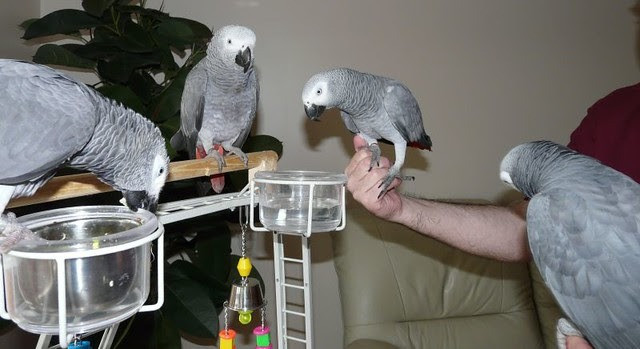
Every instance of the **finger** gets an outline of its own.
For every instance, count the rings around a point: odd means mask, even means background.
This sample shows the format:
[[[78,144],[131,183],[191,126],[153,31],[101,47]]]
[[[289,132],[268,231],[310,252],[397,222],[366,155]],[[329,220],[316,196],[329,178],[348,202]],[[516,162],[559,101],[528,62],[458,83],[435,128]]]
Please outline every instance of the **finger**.
[[[363,148],[367,148],[368,146],[367,142],[361,137],[359,135],[355,135],[353,139],[353,140],[354,149],[357,151]]]
[[[346,186],[351,193],[355,195],[358,193],[363,194],[367,193],[380,182],[387,172],[378,168],[373,171],[369,172],[369,162],[366,158],[358,164],[348,178]]]
[[[362,161],[366,161],[370,162],[371,155],[370,151],[366,149],[362,149],[362,150],[357,151],[351,159],[345,170],[345,174],[350,177],[352,174],[357,168]]]
[[[391,162],[388,158],[381,156],[379,159],[379,166],[377,167],[384,168],[390,168],[391,166]]]

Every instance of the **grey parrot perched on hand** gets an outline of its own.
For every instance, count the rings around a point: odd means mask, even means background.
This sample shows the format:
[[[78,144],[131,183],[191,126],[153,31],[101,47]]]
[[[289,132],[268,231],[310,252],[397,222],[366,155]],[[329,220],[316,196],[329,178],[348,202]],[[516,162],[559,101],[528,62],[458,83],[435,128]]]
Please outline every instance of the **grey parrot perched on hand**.
[[[186,149],[192,159],[210,156],[216,159],[221,170],[225,163],[222,153],[229,152],[238,155],[247,166],[248,160],[246,154],[240,149],[249,135],[258,105],[259,87],[254,66],[254,51],[256,38],[254,32],[246,27],[232,25],[222,27],[215,32],[207,48],[207,54],[188,74],[182,96],[181,107],[181,127],[171,140],[172,147],[177,150]],[[211,175],[211,185],[215,192],[221,192],[224,186],[224,174]]]
[[[64,75],[56,70],[34,63],[0,58],[0,214],[12,198],[32,195],[54,175],[57,169],[63,165],[92,172],[102,181],[123,193],[127,206],[134,210],[141,208],[154,211],[168,172],[168,158],[164,139],[156,126],[141,115],[103,96],[93,89]]]
[[[371,168],[378,163],[381,152],[376,140],[382,139],[394,144],[395,154],[395,161],[389,172],[380,184],[381,190],[379,197],[384,195],[395,177],[409,179],[413,178],[399,176],[400,170],[404,162],[407,146],[431,150],[432,143],[424,128],[421,111],[416,100],[408,88],[397,80],[360,72],[346,68],[339,68],[314,74],[306,83],[302,92],[302,98],[306,114],[311,120],[317,120],[326,108],[337,108],[341,110],[341,116],[348,130],[365,139],[372,153]]]
[[[632,179],[594,159],[549,141],[539,141],[520,145],[512,149],[504,158],[500,166],[500,178],[530,198],[526,215],[529,244],[535,262],[544,280],[562,309],[577,328],[595,348],[640,348],[640,185]]]

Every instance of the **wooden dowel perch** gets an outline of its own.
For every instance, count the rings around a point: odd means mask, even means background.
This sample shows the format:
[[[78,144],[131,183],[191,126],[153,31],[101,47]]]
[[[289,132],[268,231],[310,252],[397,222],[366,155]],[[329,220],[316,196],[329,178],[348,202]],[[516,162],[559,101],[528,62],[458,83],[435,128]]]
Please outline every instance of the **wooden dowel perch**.
[[[114,189],[100,181],[91,173],[55,177],[48,182],[32,196],[13,199],[9,203],[8,208],[41,203],[113,191]],[[193,178],[221,173],[232,172],[247,169],[239,157],[232,155],[225,157],[226,165],[219,172],[217,162],[212,158],[171,162],[167,182]],[[249,178],[251,179],[256,171],[263,170],[276,170],[278,157],[274,151],[261,151],[263,152],[247,153],[248,157]]]

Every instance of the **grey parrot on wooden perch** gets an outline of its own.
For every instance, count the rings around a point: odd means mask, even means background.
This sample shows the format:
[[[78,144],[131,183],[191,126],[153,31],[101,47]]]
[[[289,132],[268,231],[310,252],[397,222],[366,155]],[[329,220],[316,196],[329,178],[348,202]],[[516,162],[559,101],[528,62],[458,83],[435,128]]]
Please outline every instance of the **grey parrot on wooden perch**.
[[[240,157],[244,163],[248,165],[248,157],[241,149],[249,134],[256,114],[259,94],[259,86],[254,66],[256,37],[253,31],[246,27],[232,25],[222,27],[215,32],[207,48],[207,54],[188,74],[182,96],[181,105],[181,127],[171,139],[171,146],[177,150],[186,150],[191,158],[213,157],[218,163],[220,171],[225,164],[223,153],[230,152]],[[210,177],[212,189],[219,194],[224,187],[224,174],[217,174]]]

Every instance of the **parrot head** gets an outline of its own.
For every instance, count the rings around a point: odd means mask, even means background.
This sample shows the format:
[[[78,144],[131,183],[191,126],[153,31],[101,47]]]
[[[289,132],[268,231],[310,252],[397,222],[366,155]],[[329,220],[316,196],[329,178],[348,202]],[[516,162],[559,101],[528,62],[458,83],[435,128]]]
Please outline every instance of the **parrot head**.
[[[254,33],[251,29],[242,26],[230,25],[219,28],[214,34],[211,41],[208,46],[207,55],[212,57],[216,57],[224,62],[230,62],[241,69],[245,74],[253,66],[254,58],[253,53],[255,46],[256,37]]]
[[[158,128],[146,119],[140,116],[139,120],[136,119],[137,127],[130,127],[125,130],[128,134],[123,134],[120,138],[121,145],[118,149],[113,151],[118,160],[107,180],[112,186],[123,194],[126,206],[135,211],[140,208],[154,212],[157,206],[159,196],[167,177],[169,170],[169,160],[164,139]]]
[[[306,115],[312,120],[317,121],[320,116],[326,109],[335,106],[331,92],[332,84],[330,84],[330,72],[322,72],[312,76],[305,84],[302,93],[302,99]]]
[[[156,210],[160,192],[166,180],[168,172],[168,156],[159,154],[154,157],[152,162],[148,164],[146,168],[142,168],[139,174],[140,180],[145,182],[144,188],[136,188],[129,190],[123,190],[123,195],[127,206],[131,209],[135,211],[140,208],[153,212]]]
[[[565,170],[571,167],[568,164],[572,162],[583,162],[586,157],[566,147],[550,141],[533,141],[516,146],[507,153],[501,162],[500,167],[500,179],[509,186],[519,191],[527,197],[530,198],[539,192],[542,187],[554,177],[559,178],[562,176],[570,177],[572,173]]]

